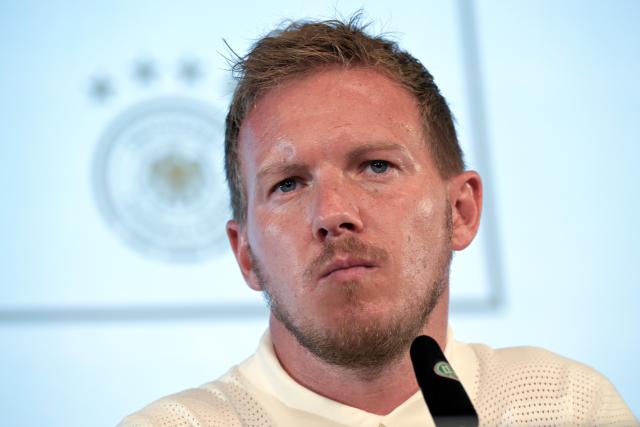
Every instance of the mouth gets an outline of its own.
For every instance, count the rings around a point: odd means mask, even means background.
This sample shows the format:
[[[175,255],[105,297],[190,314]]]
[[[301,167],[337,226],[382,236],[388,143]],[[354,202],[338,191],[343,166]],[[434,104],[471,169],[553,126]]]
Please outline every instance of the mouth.
[[[320,275],[320,280],[324,279],[333,278],[348,279],[355,278],[376,268],[375,264],[369,260],[363,259],[344,257],[346,258],[341,258],[335,259],[325,267]]]

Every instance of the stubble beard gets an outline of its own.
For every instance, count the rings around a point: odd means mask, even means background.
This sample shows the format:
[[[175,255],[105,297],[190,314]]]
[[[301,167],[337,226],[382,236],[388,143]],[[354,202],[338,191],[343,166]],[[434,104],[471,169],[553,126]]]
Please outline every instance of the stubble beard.
[[[289,309],[274,292],[270,282],[264,273],[259,261],[251,254],[254,270],[263,290],[263,294],[273,316],[283,324],[299,343],[314,355],[326,363],[354,371],[365,377],[375,376],[383,369],[402,357],[407,351],[413,340],[423,329],[428,322],[430,314],[437,305],[448,284],[449,270],[452,254],[448,248],[439,248],[440,252],[434,255],[434,271],[436,276],[432,283],[421,288],[422,294],[409,296],[405,301],[406,306],[399,309],[388,318],[367,318],[366,323],[354,316],[342,316],[340,320],[330,328],[322,327],[311,319],[294,316]],[[342,285],[343,296],[349,309],[357,310],[359,294],[360,283],[350,282]],[[447,211],[446,223],[448,244],[451,234],[451,212]],[[346,246],[364,246],[362,243],[352,240]],[[321,256],[327,257],[336,248],[328,248]]]

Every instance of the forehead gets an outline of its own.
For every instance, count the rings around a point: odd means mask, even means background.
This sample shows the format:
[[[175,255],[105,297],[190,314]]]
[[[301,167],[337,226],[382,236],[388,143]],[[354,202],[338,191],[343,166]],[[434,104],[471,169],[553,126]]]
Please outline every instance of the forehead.
[[[317,147],[329,151],[334,150],[336,141],[355,143],[401,141],[417,141],[424,151],[421,120],[417,101],[414,96],[393,79],[375,70],[358,68],[329,68],[288,82],[268,91],[250,110],[240,129],[239,142],[239,152],[244,176],[267,157],[274,155],[287,157],[294,155],[300,147]]]
[[[363,68],[328,68],[285,83],[268,91],[253,105],[241,128],[246,128],[245,124],[268,131],[276,124],[280,124],[293,115],[297,116],[303,114],[309,116],[340,110],[351,119],[359,117],[365,119],[372,114],[393,120],[395,116],[408,124],[413,119],[419,119],[418,105],[416,99],[398,82],[375,70]]]

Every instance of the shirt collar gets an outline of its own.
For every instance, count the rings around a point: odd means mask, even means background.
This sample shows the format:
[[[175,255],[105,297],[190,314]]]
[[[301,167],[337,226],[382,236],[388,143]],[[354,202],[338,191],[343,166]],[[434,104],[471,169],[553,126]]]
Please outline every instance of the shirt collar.
[[[324,417],[336,423],[359,426],[377,426],[381,424],[386,426],[405,425],[433,425],[432,419],[425,404],[420,391],[417,392],[387,415],[382,416],[340,403],[318,394],[300,385],[284,370],[276,356],[270,337],[268,329],[262,336],[256,354],[241,364],[238,368],[243,377],[252,384],[255,388],[276,398],[288,407]],[[450,326],[447,330],[447,336],[445,348],[445,355],[470,394],[469,385],[474,384],[475,370],[475,359],[470,359],[473,355],[473,351],[468,352],[465,345],[454,340]]]

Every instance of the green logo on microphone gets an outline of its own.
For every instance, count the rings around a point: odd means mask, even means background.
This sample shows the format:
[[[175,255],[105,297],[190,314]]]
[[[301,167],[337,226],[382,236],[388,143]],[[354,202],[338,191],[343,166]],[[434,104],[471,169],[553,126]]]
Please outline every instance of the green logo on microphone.
[[[459,380],[455,372],[449,363],[445,361],[438,361],[434,366],[434,372],[439,376],[450,379],[454,380],[459,381]]]

